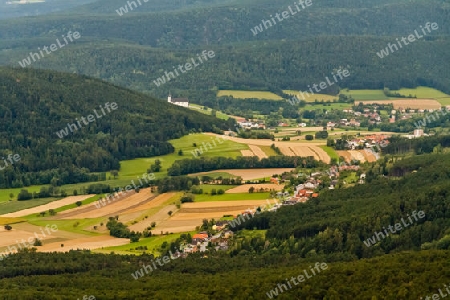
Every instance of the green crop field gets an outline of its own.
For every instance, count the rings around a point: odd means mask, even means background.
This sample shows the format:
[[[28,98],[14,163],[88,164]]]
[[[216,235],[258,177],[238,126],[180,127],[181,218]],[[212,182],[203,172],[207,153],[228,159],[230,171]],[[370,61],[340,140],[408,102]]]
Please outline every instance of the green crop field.
[[[162,235],[158,235],[147,238],[141,238],[139,242],[124,245],[120,246],[109,247],[102,249],[96,249],[91,252],[98,253],[109,253],[113,251],[118,254],[140,254],[144,253],[156,255],[162,255],[157,249],[165,242],[169,243],[179,238],[182,233],[176,233],[174,234]],[[146,246],[149,250],[134,250],[135,248],[141,246]],[[185,232],[191,234],[191,236],[197,232]]]
[[[47,217],[35,217],[28,219],[28,223],[38,226],[44,227],[51,222],[51,224],[55,224],[58,228],[58,230],[62,230],[73,233],[83,234],[89,236],[98,236],[103,234],[90,231],[84,229],[87,227],[96,225],[100,226],[101,222],[105,223],[101,229],[106,229],[106,223],[108,219],[107,217],[97,218],[84,219],[58,220],[53,220],[49,221]]]
[[[344,89],[346,90],[341,90],[340,94],[349,95],[353,97],[353,99],[358,100],[388,100],[392,98],[387,97],[383,92],[383,90],[348,90]]]
[[[208,115],[210,115],[212,114],[212,110],[211,108],[203,109],[203,106],[198,105],[194,104],[189,104],[189,109]],[[231,117],[219,111],[216,112],[216,117],[220,119],[227,120]]]
[[[315,100],[321,101],[322,100],[326,102],[327,101],[331,101],[336,100],[340,97],[338,95],[334,95],[322,94],[318,93],[312,94],[308,92],[308,94],[303,91],[303,95],[301,95],[299,91],[293,90],[283,90],[284,94],[294,95],[301,100],[303,100],[307,102],[315,102]],[[302,98],[304,97],[305,99]]]
[[[209,157],[221,156],[228,157],[236,157],[241,156],[240,150],[245,150],[249,149],[247,145],[225,140],[220,137],[217,138],[213,136],[204,134],[190,134],[179,139],[170,141],[175,148],[175,152],[167,155],[149,158],[145,158],[123,161],[121,163],[121,171],[118,175],[122,176],[123,172],[130,180],[142,175],[157,158],[161,161],[162,171],[155,174],[156,178],[161,178],[167,176],[167,168],[171,167],[176,160],[189,159],[195,158],[192,152],[196,149],[202,148],[207,150],[203,152],[202,157]],[[183,156],[178,155],[179,150],[183,150]],[[193,146],[195,142],[196,147]],[[210,148],[208,142],[211,146]]]
[[[42,205],[58,200],[62,199],[60,198],[55,198],[51,197],[53,198],[32,199],[34,200],[20,201],[14,200],[10,202],[6,202],[0,203],[0,214],[5,214],[22,210]]]
[[[332,160],[333,158],[337,160],[339,160],[339,156],[335,150],[331,147],[325,146],[318,146],[321,148],[329,155]]]
[[[217,97],[226,96],[233,96],[234,98],[243,99],[248,99],[253,98],[257,99],[278,100],[282,100],[283,98],[273,93],[265,91],[250,91],[230,90],[221,90],[217,92]]]
[[[268,156],[278,156],[278,154],[269,146],[259,146],[264,153]]]
[[[119,176],[115,179],[107,172],[107,180],[96,183],[106,184],[115,187],[124,187],[129,184],[131,180],[135,180],[139,177],[142,178],[142,176],[156,159],[160,159],[162,163],[162,171],[155,174],[156,178],[161,178],[167,176],[167,168],[171,167],[175,160],[190,158],[195,158],[191,152],[196,148],[200,147],[204,150],[203,143],[207,146],[209,142],[212,147],[207,147],[202,156],[209,157],[217,156],[236,157],[241,156],[240,150],[245,150],[249,149],[247,145],[238,143],[204,134],[191,134],[178,139],[168,141],[176,148],[174,153],[162,156],[121,161],[121,169],[119,172]],[[29,201],[23,201],[19,202],[15,200],[21,189],[26,189],[30,192],[39,192],[40,188],[49,185],[41,185],[28,187],[11,189],[0,189],[0,209],[1,213],[7,213],[48,203],[61,198],[57,198],[40,199]],[[66,191],[68,195],[72,195],[73,190],[80,190],[87,187],[94,182],[85,182],[87,183],[70,184],[62,186],[59,188]],[[183,156],[177,155],[180,148],[183,152]],[[13,201],[9,202],[11,192],[14,196]],[[228,174],[217,175],[217,176],[230,177]],[[197,147],[193,147],[193,143],[197,143]]]
[[[351,109],[352,105],[353,104],[347,103],[325,103],[323,104],[307,104],[304,109],[309,110],[315,110],[319,109],[320,110],[324,109],[328,111],[332,110],[336,110]]]
[[[394,92],[400,93],[402,95],[408,96],[410,95],[415,96],[418,98],[428,98],[437,100],[441,105],[450,105],[450,95],[444,93],[440,91],[433,88],[425,87],[418,87],[414,89],[411,89],[403,88],[399,90],[393,91]]]

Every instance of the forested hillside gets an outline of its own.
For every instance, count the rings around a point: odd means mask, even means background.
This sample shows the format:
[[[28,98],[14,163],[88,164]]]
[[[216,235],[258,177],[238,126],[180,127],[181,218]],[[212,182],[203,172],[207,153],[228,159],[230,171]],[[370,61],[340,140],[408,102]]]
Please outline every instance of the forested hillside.
[[[54,43],[56,38],[70,31],[79,31],[81,38],[69,46],[34,63],[30,67],[80,73],[106,80],[115,84],[164,98],[170,90],[188,97],[200,91],[223,89],[271,90],[279,93],[281,89],[305,89],[314,82],[320,82],[334,70],[341,67],[349,69],[351,76],[325,92],[335,94],[340,87],[359,89],[388,87],[393,90],[403,87],[430,86],[449,93],[450,83],[446,68],[450,59],[448,49],[450,45],[450,4],[442,0],[420,1],[388,0],[374,2],[366,0],[338,1],[319,1],[288,19],[273,25],[255,36],[252,30],[271,15],[287,9],[291,1],[230,1],[222,3],[215,1],[154,1],[143,4],[129,13],[120,17],[115,10],[127,3],[117,0],[97,2],[81,7],[70,14],[21,19],[0,23],[0,64],[15,66],[37,48]],[[440,28],[422,39],[382,59],[375,54],[397,38],[411,34],[427,22],[436,22]],[[203,50],[213,50],[216,54],[214,58],[161,86],[155,85],[153,81],[180,64],[184,64]],[[216,99],[193,99],[197,104]]]
[[[51,253],[28,253],[13,255],[0,262],[0,294],[6,299],[15,300],[82,299],[83,295],[92,295],[99,299],[184,299],[253,300],[268,299],[267,294],[279,284],[286,283],[286,279],[294,278],[307,271],[317,262],[327,262],[327,269],[282,293],[275,299],[303,299],[307,300],[326,299],[393,299],[402,300],[419,299],[428,295],[438,293],[438,289],[444,290],[444,284],[448,284],[450,264],[450,252],[433,250],[416,253],[399,253],[375,259],[346,262],[331,263],[327,261],[319,261],[315,258],[303,259],[291,254],[260,256],[249,255],[231,258],[223,254],[191,255],[185,259],[178,258],[152,272],[137,280],[131,276],[144,265],[150,265],[153,257],[148,255],[138,257],[132,256],[89,254],[73,251],[67,254]]]
[[[1,156],[18,153],[22,160],[0,173],[0,187],[17,187],[33,184],[48,184],[55,177],[59,184],[88,181],[87,173],[119,169],[119,160],[160,155],[173,152],[173,147],[167,140],[178,138],[191,132],[204,131],[218,132],[228,128],[225,122],[212,117],[178,107],[174,105],[96,80],[83,76],[63,74],[52,71],[43,71],[1,68],[0,73],[0,112]],[[117,103],[116,110],[106,111],[105,104]],[[68,124],[82,124],[77,128],[68,129]],[[93,121],[82,121],[83,116],[86,120],[90,114],[94,116]]]
[[[33,64],[34,68],[44,68],[90,75],[124,86],[164,98],[169,92],[178,93],[185,91],[193,95],[201,93],[201,97],[192,97],[195,103],[204,103],[215,100],[215,89],[269,90],[280,93],[282,89],[305,89],[314,82],[321,82],[335,70],[342,67],[348,68],[351,75],[325,91],[337,94],[338,86],[359,89],[369,88],[382,89],[386,86],[392,89],[403,87],[428,86],[450,93],[450,80],[447,69],[450,53],[444,49],[450,48],[450,39],[435,39],[419,42],[413,47],[401,49],[402,53],[395,53],[381,60],[375,53],[393,39],[389,38],[369,37],[319,37],[304,41],[268,42],[263,45],[249,43],[226,47],[208,47],[193,49],[188,51],[157,49],[140,46],[132,46],[119,43],[105,43],[94,45],[87,43],[72,45]],[[153,82],[175,66],[185,63],[206,49],[215,51],[215,57],[205,62],[194,70],[187,72],[159,87]],[[19,66],[18,62],[27,56],[33,47],[25,49],[20,45],[16,50],[7,52],[0,58],[0,62]],[[50,39],[31,42],[36,47],[51,43]],[[7,42],[13,48],[22,42]],[[213,89],[211,95],[204,94]]]
[[[373,164],[367,173],[367,184],[359,185],[349,189],[323,191],[317,199],[313,199],[304,204],[300,204],[290,207],[283,207],[275,213],[264,213],[235,228],[241,228],[267,230],[266,239],[245,239],[237,242],[233,251],[236,255],[241,252],[266,254],[295,253],[305,257],[331,258],[339,260],[364,258],[407,250],[415,250],[435,248],[448,250],[450,246],[450,171],[450,154],[430,154],[421,156],[416,156],[395,162],[385,159]],[[368,246],[364,243],[378,232],[385,233],[385,229],[390,225],[401,222],[402,217],[410,226],[395,233],[376,240],[376,244]],[[425,217],[409,222],[408,218],[415,211],[424,211]]]

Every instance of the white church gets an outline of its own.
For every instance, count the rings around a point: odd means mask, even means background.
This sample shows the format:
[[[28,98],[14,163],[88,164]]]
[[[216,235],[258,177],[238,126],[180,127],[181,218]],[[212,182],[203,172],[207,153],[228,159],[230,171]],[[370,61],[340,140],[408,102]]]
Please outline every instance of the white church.
[[[169,94],[168,98],[168,102],[172,104],[184,107],[189,107],[189,100],[186,98],[172,98],[171,94]]]

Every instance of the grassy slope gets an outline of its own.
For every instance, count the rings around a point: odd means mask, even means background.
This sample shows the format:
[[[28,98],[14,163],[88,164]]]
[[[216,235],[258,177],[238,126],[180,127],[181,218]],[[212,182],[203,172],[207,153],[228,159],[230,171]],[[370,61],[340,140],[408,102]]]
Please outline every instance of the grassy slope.
[[[253,98],[260,99],[277,100],[281,100],[283,99],[279,96],[273,93],[265,91],[251,91],[231,90],[222,90],[217,93],[217,97],[224,96],[233,96],[234,98],[245,99]]]
[[[194,150],[193,143],[197,143],[197,147],[200,147],[203,142],[211,142],[211,136],[200,134],[194,134],[170,141],[176,149],[175,153],[157,157],[147,158],[141,158],[130,160],[121,161],[121,169],[117,179],[111,179],[101,182],[113,186],[125,186],[129,184],[131,180],[135,179],[142,176],[156,159],[161,159],[163,168],[162,172],[156,173],[156,178],[161,178],[167,176],[167,168],[171,166],[175,160],[187,158],[193,158],[193,155],[189,152]],[[6,213],[32,207],[50,202],[58,199],[55,198],[44,199],[29,201],[19,202],[15,200],[9,203],[1,203],[6,202],[10,199],[9,194],[13,193],[15,199],[22,188],[4,189],[0,190],[0,213]],[[248,149],[247,145],[237,143],[230,141],[224,141],[220,144],[216,141],[217,146],[204,153],[203,156],[208,157],[219,156],[236,157],[241,155],[240,150]],[[79,189],[87,186],[92,183],[80,183],[76,184],[65,185],[61,187],[70,195],[74,189]],[[31,192],[38,191],[45,185],[38,186],[24,187]],[[177,154],[180,149],[184,151],[184,157]],[[8,205],[8,209],[1,206]]]

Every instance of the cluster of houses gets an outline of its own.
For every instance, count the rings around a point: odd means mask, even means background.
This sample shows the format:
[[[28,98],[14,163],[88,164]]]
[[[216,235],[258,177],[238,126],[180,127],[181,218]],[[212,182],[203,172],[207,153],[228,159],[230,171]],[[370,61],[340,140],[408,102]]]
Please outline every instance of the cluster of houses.
[[[242,118],[241,119],[237,119],[237,123],[241,128],[246,129],[266,129],[264,122],[260,121],[250,120],[248,121]]]
[[[388,140],[389,136],[381,134],[379,135],[370,135],[362,137],[352,139],[347,141],[347,148],[354,150],[360,148],[365,148],[369,149],[374,148],[380,145],[388,145],[389,141]]]
[[[206,250],[210,242],[217,251],[224,251],[228,250],[228,243],[229,239],[233,236],[233,232],[227,229],[228,227],[228,221],[216,221],[215,225],[211,228],[214,230],[219,232],[211,236],[210,236],[207,231],[202,231],[193,235],[191,243],[187,243],[180,245],[180,250],[185,254],[208,251]]]

